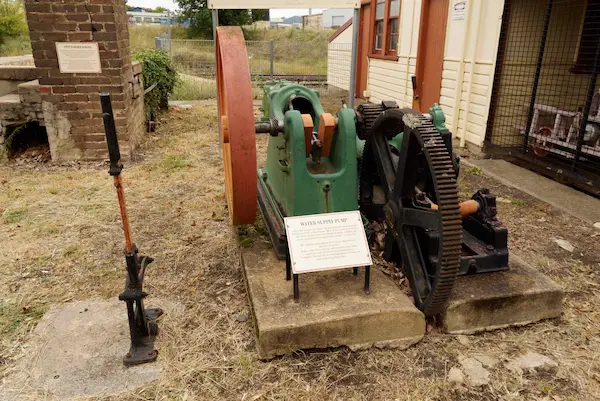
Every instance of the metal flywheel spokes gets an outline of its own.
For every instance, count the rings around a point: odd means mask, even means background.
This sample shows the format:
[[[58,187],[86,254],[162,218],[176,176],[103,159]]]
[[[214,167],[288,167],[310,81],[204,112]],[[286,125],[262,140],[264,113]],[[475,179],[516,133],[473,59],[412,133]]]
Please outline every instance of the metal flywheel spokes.
[[[224,165],[227,202],[231,220],[234,225],[254,223],[257,207],[257,177],[256,172],[257,164],[252,91],[247,52],[242,31],[239,27],[222,26],[217,28],[216,43],[217,81],[219,97],[221,141]]]
[[[385,195],[386,204],[383,209],[388,228],[388,244],[392,244],[398,252],[386,254],[396,256],[398,266],[402,264],[404,272],[409,280],[415,303],[427,316],[434,316],[443,311],[450,296],[460,264],[462,229],[455,172],[450,155],[440,135],[433,126],[423,115],[408,110],[387,110],[374,122],[365,147],[365,159],[363,167],[376,165],[378,182]],[[397,134],[403,135],[400,152],[395,151],[387,141]]]

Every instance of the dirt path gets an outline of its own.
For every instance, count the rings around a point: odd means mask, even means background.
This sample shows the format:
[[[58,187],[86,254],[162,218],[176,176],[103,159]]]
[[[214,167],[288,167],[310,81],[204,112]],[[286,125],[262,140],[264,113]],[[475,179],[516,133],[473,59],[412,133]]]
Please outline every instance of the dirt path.
[[[155,399],[258,400],[262,399],[325,400],[333,399],[464,400],[600,400],[600,317],[596,305],[600,304],[599,264],[600,260],[600,232],[524,195],[484,178],[476,169],[463,171],[459,189],[464,198],[480,187],[489,186],[501,199],[498,213],[510,230],[510,249],[564,286],[566,297],[562,319],[516,329],[503,330],[465,338],[440,334],[434,327],[420,344],[405,351],[373,350],[355,353],[343,349],[306,352],[261,363],[255,353],[253,331],[233,231],[230,227],[225,206],[221,162],[218,151],[214,107],[206,106],[171,113],[142,147],[141,160],[127,167],[124,176],[134,235],[143,252],[157,259],[147,274],[147,290],[152,296],[168,299],[185,307],[180,314],[165,316],[157,346],[165,373],[160,380],[133,393],[116,395],[106,399],[123,400]],[[0,377],[8,374],[25,350],[28,334],[41,314],[51,306],[77,299],[116,297],[123,287],[122,241],[119,216],[111,181],[104,166],[90,165],[63,167],[0,165],[0,311]],[[460,357],[487,355],[501,361],[490,370],[490,383],[477,388],[447,381],[448,370],[459,365]],[[507,369],[506,362],[530,350],[545,355],[558,362],[558,370],[520,374]],[[561,237],[575,246],[573,254],[563,250],[553,240]]]

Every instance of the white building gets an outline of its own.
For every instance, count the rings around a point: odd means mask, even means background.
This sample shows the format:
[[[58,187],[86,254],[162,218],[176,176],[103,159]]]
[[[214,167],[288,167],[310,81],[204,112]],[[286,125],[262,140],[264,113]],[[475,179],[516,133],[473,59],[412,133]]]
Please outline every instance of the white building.
[[[322,27],[326,29],[337,28],[345,24],[349,20],[353,17],[354,10],[350,9],[328,9],[322,12]]]

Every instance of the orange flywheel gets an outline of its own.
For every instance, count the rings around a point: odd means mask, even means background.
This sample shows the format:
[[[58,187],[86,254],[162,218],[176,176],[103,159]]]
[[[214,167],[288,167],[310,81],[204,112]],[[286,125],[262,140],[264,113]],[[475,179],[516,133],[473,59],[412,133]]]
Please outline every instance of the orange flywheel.
[[[220,132],[225,175],[226,194],[228,207],[231,220],[234,225],[254,223],[257,207],[257,162],[252,90],[247,52],[242,31],[239,27],[223,26],[217,28],[216,43],[217,81],[220,112]]]

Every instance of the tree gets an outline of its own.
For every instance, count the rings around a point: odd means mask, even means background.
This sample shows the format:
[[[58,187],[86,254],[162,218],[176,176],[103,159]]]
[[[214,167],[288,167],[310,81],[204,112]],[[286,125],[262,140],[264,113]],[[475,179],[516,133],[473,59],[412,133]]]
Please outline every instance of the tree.
[[[160,6],[159,6],[157,7],[153,10],[153,12],[158,13],[164,13],[168,11],[170,11],[164,7]]]
[[[269,15],[270,17],[269,10],[267,9],[254,9],[252,10],[251,11],[252,16],[252,20],[253,22],[262,21],[269,21]]]
[[[211,13],[207,6],[207,0],[177,0],[182,18],[190,20],[190,25],[189,32],[190,36],[212,37],[212,24]],[[219,21],[219,25],[243,26],[251,24],[253,20],[253,14],[247,9],[239,10],[218,10]]]
[[[25,11],[21,2],[20,1],[14,2],[0,1],[0,44],[7,38],[20,36],[28,33],[28,28],[26,20]]]

